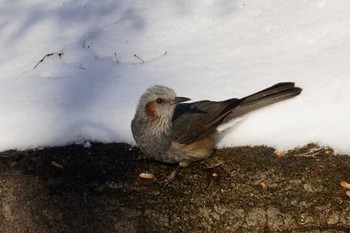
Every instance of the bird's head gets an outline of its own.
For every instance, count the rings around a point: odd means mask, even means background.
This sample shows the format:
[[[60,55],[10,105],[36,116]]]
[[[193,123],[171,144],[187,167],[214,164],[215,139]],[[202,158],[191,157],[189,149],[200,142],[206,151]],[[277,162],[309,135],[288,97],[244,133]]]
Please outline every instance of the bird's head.
[[[138,106],[136,112],[136,114],[145,118],[150,121],[156,121],[160,119],[171,119],[175,108],[178,103],[190,100],[189,98],[183,97],[177,97],[175,92],[170,88],[160,85],[154,85],[146,90],[146,92],[140,97]]]

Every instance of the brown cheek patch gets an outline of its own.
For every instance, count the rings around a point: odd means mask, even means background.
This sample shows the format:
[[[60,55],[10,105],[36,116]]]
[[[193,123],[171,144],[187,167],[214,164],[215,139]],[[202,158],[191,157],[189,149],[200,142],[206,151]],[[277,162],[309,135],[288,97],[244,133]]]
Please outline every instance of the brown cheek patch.
[[[150,102],[146,104],[145,111],[147,116],[152,120],[153,120],[153,121],[158,119],[158,115],[157,117],[156,112],[157,104],[154,102]]]

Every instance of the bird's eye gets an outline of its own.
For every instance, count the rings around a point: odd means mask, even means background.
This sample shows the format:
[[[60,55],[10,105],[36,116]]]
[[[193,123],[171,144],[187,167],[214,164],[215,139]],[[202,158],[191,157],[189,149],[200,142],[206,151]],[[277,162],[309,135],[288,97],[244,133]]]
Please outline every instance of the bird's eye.
[[[162,104],[163,103],[163,99],[161,98],[159,98],[155,101],[159,104]]]

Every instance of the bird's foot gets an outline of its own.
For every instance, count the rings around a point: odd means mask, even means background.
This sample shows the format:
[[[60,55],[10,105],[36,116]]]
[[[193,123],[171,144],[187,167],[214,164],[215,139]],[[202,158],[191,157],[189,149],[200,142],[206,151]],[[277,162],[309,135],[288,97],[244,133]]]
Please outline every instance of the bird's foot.
[[[166,186],[169,185],[176,177],[181,170],[182,170],[183,166],[179,165],[161,182]]]

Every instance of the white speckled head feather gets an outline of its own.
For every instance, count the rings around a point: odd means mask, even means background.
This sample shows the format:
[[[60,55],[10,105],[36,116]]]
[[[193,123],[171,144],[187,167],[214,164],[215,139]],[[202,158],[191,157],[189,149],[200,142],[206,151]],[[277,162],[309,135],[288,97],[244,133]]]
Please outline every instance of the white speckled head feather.
[[[140,104],[144,106],[149,102],[157,100],[158,98],[169,99],[174,99],[176,96],[176,94],[173,89],[169,88],[165,86],[159,85],[154,85],[146,90],[144,94],[140,97],[139,102],[139,106]]]
[[[146,109],[147,105],[158,100],[163,100],[165,104],[165,106],[156,106],[160,108],[160,107],[165,108],[163,112],[162,109],[156,109],[158,110],[157,114],[159,114],[158,118],[162,118],[166,117],[170,118],[173,113],[172,109],[173,110],[175,106],[172,106],[171,101],[172,101],[176,98],[176,94],[173,89],[160,85],[154,85],[146,90],[144,94],[140,97],[136,112],[136,116],[137,115],[144,117],[145,119],[148,118],[146,111]]]

